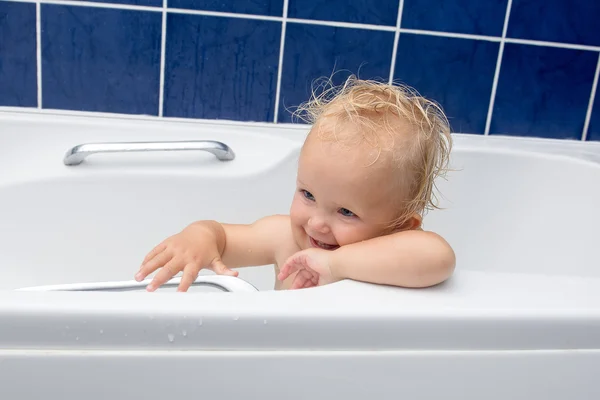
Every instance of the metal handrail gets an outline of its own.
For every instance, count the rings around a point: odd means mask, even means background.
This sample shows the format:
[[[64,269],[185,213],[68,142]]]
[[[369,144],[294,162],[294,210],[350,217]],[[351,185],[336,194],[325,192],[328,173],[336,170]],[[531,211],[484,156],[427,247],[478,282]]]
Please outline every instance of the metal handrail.
[[[125,281],[79,283],[51,285],[28,287],[16,289],[18,291],[124,291],[145,289],[147,285],[151,282],[151,278],[139,282],[134,280]],[[224,275],[209,275],[207,276],[199,276],[192,284],[192,286],[205,286],[214,287],[226,292],[255,292],[259,290],[256,287],[244,280],[236,277]],[[178,277],[170,280],[160,287],[167,287],[178,286],[182,278]]]
[[[212,153],[221,161],[229,161],[234,159],[235,155],[232,149],[222,142],[207,140],[198,140],[196,141],[175,141],[153,142],[123,142],[101,143],[91,143],[81,144],[73,147],[68,150],[65,155],[63,161],[65,165],[70,166],[78,165],[82,163],[86,157],[93,154],[102,153],[148,152],[161,151],[204,151]]]

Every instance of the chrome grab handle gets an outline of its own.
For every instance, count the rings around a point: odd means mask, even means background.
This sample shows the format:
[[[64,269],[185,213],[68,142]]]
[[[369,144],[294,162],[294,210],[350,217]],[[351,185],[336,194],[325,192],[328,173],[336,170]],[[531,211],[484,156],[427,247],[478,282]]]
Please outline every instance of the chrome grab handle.
[[[220,161],[227,161],[235,159],[235,155],[231,148],[225,144],[221,142],[209,140],[198,140],[196,141],[175,141],[153,142],[126,142],[104,143],[88,143],[75,146],[69,149],[65,155],[63,161],[65,165],[70,166],[77,165],[83,162],[86,157],[92,154],[99,153],[138,152],[161,151],[188,151],[192,150],[212,152]]]
[[[15,289],[18,291],[124,291],[145,289],[147,285],[151,282],[151,278],[140,282],[134,280],[126,281],[98,282],[38,286]],[[224,275],[211,275],[207,276],[199,276],[191,286],[208,286],[216,288],[226,292],[257,292],[258,290],[255,286],[244,280],[236,277]],[[170,280],[160,287],[167,287],[178,286],[181,280],[181,276]]]

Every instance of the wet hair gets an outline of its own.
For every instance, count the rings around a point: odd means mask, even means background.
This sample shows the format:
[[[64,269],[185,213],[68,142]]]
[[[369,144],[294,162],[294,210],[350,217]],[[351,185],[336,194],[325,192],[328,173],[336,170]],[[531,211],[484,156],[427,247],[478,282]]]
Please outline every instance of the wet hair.
[[[390,228],[401,228],[414,213],[423,216],[427,210],[439,208],[435,182],[438,177],[444,176],[447,171],[452,142],[448,120],[438,104],[421,96],[413,89],[405,85],[391,84],[370,80],[362,80],[351,75],[342,85],[334,86],[330,78],[319,80],[313,88],[311,98],[296,109],[292,116],[314,125],[310,134],[317,133],[321,139],[355,144],[359,141],[377,149],[376,163],[383,151],[397,172],[394,176],[401,193],[401,203],[397,218],[390,222]],[[334,121],[334,129],[317,129],[321,123]],[[350,125],[356,129],[337,129]]]

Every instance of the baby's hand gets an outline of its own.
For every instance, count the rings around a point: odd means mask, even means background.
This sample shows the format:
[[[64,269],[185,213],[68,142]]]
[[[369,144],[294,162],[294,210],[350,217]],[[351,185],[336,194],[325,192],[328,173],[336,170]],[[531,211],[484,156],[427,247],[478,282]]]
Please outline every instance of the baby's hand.
[[[183,270],[183,275],[177,291],[185,292],[195,280],[202,268],[208,268],[220,275],[238,276],[238,272],[228,269],[221,260],[215,237],[204,227],[191,225],[181,232],[166,239],[152,250],[145,258],[138,272],[135,276],[135,280],[140,281],[157,269],[162,268],[155,276],[147,288],[148,291],[153,291]]]
[[[333,276],[330,266],[330,259],[332,252],[321,249],[311,248],[296,253],[287,259],[283,266],[282,265],[278,278],[281,282],[295,272],[298,271],[290,289],[298,289],[324,285],[339,280]]]

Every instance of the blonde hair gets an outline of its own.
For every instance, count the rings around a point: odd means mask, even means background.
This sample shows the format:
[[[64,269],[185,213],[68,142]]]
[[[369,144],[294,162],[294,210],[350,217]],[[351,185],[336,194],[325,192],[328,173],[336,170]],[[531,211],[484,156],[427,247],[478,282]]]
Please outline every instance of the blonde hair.
[[[435,180],[446,173],[452,145],[449,123],[440,106],[421,96],[412,88],[402,85],[395,85],[369,80],[362,80],[351,75],[342,85],[335,87],[329,78],[318,82],[319,95],[313,87],[311,98],[296,109],[292,115],[310,123],[316,125],[326,118],[335,117],[336,121],[349,122],[360,127],[361,139],[377,147],[379,151],[377,159],[384,149],[381,144],[385,133],[392,141],[391,150],[394,167],[404,173],[397,176],[405,190],[402,209],[397,218],[390,222],[390,228],[401,228],[413,214],[423,215],[428,210],[440,208],[437,201]],[[334,129],[333,135],[335,140],[340,140]]]

